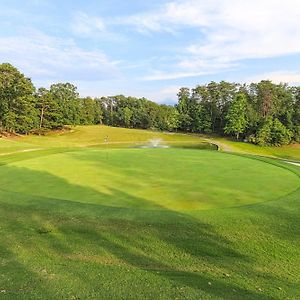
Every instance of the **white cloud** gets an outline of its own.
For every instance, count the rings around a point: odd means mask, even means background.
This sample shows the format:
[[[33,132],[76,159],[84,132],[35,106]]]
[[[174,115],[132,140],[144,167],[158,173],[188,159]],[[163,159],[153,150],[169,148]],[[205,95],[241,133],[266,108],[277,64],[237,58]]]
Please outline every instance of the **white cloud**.
[[[287,71],[281,70],[283,71],[279,71],[273,72],[260,74],[246,79],[246,82],[250,83],[251,82],[259,82],[262,80],[270,80],[275,83],[279,84],[280,83],[286,83],[299,85],[300,83],[300,72],[295,72]]]
[[[190,57],[185,57],[180,60],[176,65],[177,70],[166,71],[162,71],[156,70],[152,72],[152,74],[146,76],[140,79],[150,81],[169,80],[173,80],[183,78],[196,77],[214,74],[226,70],[226,71],[235,69],[237,66],[237,64],[233,62],[225,62],[219,59],[215,59],[207,60],[201,58],[195,57],[191,60]]]
[[[60,37],[49,36],[39,31],[23,31],[24,24],[37,17],[22,10],[5,8],[4,12],[0,11],[2,29],[3,33],[0,37],[0,60],[10,62],[37,82],[73,81],[86,94],[99,95],[124,93],[141,97],[145,96],[159,102],[176,98],[179,87],[171,85],[167,81],[182,79],[183,84],[202,81],[200,77],[238,69],[243,66],[235,76],[244,77],[249,62],[243,62],[249,59],[260,59],[284,56],[292,54],[300,54],[300,0],[254,0],[250,1],[236,0],[171,0],[167,3],[161,1],[160,7],[152,3],[146,7],[153,7],[153,11],[136,14],[119,17],[109,14],[98,16],[96,10],[91,12],[88,7],[76,6],[77,12],[63,12],[66,17],[58,24],[47,23],[44,19],[51,16],[38,15],[38,19],[29,23],[36,28],[38,23],[44,32],[56,31]],[[276,82],[299,83],[300,72],[282,71],[268,73],[266,69],[264,74],[253,77],[249,82],[268,78]],[[112,49],[110,55],[120,56],[113,61],[103,52],[92,47],[105,44],[105,49]],[[53,1],[43,0],[29,0],[34,4],[47,3],[54,6]],[[146,35],[132,34],[132,29]],[[120,76],[119,69],[127,76]],[[99,84],[99,80],[105,80],[105,84]]]
[[[229,0],[196,1],[185,0],[170,2],[162,6],[160,10],[132,16],[123,21],[133,26],[140,32],[179,32],[191,27],[198,32],[182,53],[182,58],[178,60],[177,69],[172,76],[159,76],[155,73],[147,78],[151,79],[155,78],[166,79],[184,77],[197,74],[217,72],[222,69],[231,68],[243,60],[269,58],[300,53],[300,2],[296,0],[254,0],[251,1]]]
[[[74,33],[80,35],[89,36],[93,36],[91,35],[102,33],[106,31],[106,26],[104,21],[102,18],[88,15],[86,13],[82,12],[78,12],[76,13],[75,13],[71,24],[71,28]]]
[[[100,51],[85,50],[77,46],[75,42],[71,39],[66,39],[49,36],[37,31],[29,31],[22,36],[0,37],[0,60],[3,62],[10,62],[18,67],[23,72],[34,79],[43,80],[67,80],[71,81],[80,80],[99,80],[110,79],[118,76],[117,62],[110,61],[104,53]]]
[[[153,31],[160,32],[173,32],[178,29],[182,26],[204,26],[208,24],[208,17],[203,9],[203,14],[201,8],[207,6],[205,2],[201,3],[194,3],[191,1],[173,1],[175,2],[170,2],[162,6],[159,11],[148,12],[130,16],[119,20],[120,23],[122,23],[134,26],[139,31],[144,33]]]
[[[182,86],[176,85],[170,85],[172,86],[167,86],[164,88],[158,91],[158,93],[152,95],[152,99],[160,103],[165,103],[166,101],[176,103],[177,101],[177,95],[179,91]]]
[[[135,95],[137,97],[145,97],[150,100],[159,103],[163,104],[166,103],[171,104],[175,104],[177,101],[177,95],[179,91],[182,86],[176,85],[169,85],[171,86],[167,86],[160,88],[144,88],[139,90],[133,89],[131,93],[131,95]],[[126,93],[128,93],[127,90]]]
[[[155,84],[144,83],[138,82],[133,79],[127,78],[119,78],[121,79],[109,80],[104,83],[106,84],[101,84],[97,81],[77,81],[73,83],[78,86],[78,90],[81,96],[90,96],[92,97],[109,96],[122,94],[127,96],[131,96],[135,97],[140,98],[144,97],[150,100],[154,101],[158,103],[175,103],[177,100],[177,94],[181,86],[180,85],[158,86]],[[45,86],[45,83],[41,83],[41,86]]]
[[[141,78],[142,80],[151,81],[169,80],[173,80],[175,79],[192,77],[201,76],[210,74],[211,73],[207,71],[207,72],[202,71],[200,72],[164,72],[156,71],[152,73],[153,74]]]

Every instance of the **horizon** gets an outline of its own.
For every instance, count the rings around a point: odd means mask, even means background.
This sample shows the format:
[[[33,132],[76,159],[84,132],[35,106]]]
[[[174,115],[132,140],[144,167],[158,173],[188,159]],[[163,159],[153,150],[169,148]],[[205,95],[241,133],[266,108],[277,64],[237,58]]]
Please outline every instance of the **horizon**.
[[[146,3],[138,0],[122,1],[102,1],[101,5],[94,0],[88,2],[78,1],[74,4],[72,1],[28,0],[21,9],[17,0],[1,0],[0,5],[0,59],[17,67],[26,77],[30,77],[36,87],[47,87],[56,82],[70,82],[77,86],[81,96],[97,97],[120,94],[146,98],[157,103],[174,104],[180,87],[193,87],[213,81],[225,81],[246,83],[264,80],[271,80],[275,83],[283,82],[292,85],[300,85],[300,32],[296,30],[300,24],[300,2],[293,0],[286,0],[283,6],[281,1],[257,0],[246,3],[242,1],[216,0],[208,2],[202,1],[153,1]]]

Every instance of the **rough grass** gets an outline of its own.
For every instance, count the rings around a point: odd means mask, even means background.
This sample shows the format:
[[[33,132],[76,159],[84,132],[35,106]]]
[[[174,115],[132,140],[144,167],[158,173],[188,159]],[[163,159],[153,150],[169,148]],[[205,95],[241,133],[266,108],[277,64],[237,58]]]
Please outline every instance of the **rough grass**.
[[[299,299],[299,260],[300,252],[299,233],[300,227],[299,210],[300,189],[292,191],[300,174],[300,168],[271,159],[246,157],[204,151],[172,149],[93,150],[78,149],[77,145],[93,145],[94,141],[84,141],[68,138],[66,134],[61,140],[57,137],[26,137],[19,142],[41,147],[46,149],[0,156],[1,187],[0,192],[0,299],[268,299]],[[159,175],[166,179],[181,178],[189,182],[189,175],[194,186],[209,187],[213,192],[217,186],[210,182],[197,182],[194,177],[199,175],[199,168],[211,175],[220,176],[219,184],[235,181],[234,190],[253,186],[253,195],[266,196],[269,191],[264,187],[269,186],[278,197],[274,195],[263,202],[228,208],[216,205],[215,209],[186,211],[182,208],[175,210],[166,205],[159,209],[138,209],[128,205],[121,207],[108,205],[95,201],[91,204],[79,190],[83,185],[90,191],[93,178],[83,179],[96,171],[115,178],[108,183],[115,186],[115,190],[111,192],[117,202],[126,199],[137,202],[142,200],[145,208],[151,201],[144,195],[133,194],[128,187],[134,181],[144,183],[143,174],[136,175],[128,166],[151,168],[158,155],[160,163],[152,171],[163,172]],[[164,173],[162,167],[168,163],[173,168],[185,167],[186,171]],[[73,194],[74,199],[62,200],[61,193]],[[40,184],[40,195],[34,195],[33,185],[38,190],[36,183]],[[135,154],[147,156],[149,160],[138,160]],[[107,164],[108,159],[111,171],[97,166]],[[247,175],[247,169],[241,170],[242,164],[251,169]],[[223,201],[222,192],[219,191],[219,204]],[[240,172],[240,177],[233,180],[235,172]],[[230,162],[235,166],[231,169],[225,168]],[[266,180],[265,185],[259,186],[261,180]],[[245,183],[246,176],[253,181]],[[71,170],[68,174],[64,173],[65,168]],[[126,170],[121,168],[121,162],[126,166]],[[52,184],[46,186],[53,179]]]
[[[280,147],[263,147],[255,145],[250,143],[238,142],[229,139],[223,138],[210,138],[211,141],[215,141],[222,148],[226,151],[241,153],[253,154],[262,156],[277,157],[283,159],[299,161],[300,162],[300,144],[293,144]]]
[[[158,138],[173,146],[192,146],[206,141],[215,143],[219,145],[221,149],[231,152],[251,154],[274,157],[293,160],[300,161],[300,145],[296,144],[280,147],[261,147],[248,143],[238,142],[225,138],[220,138],[201,135],[189,135],[177,133],[166,133],[143,130],[119,128],[104,126],[93,126],[77,126],[72,128],[71,131],[57,132],[43,136],[35,136],[31,135],[20,137],[8,138],[0,138],[0,155],[18,151],[44,148],[81,147],[102,147],[117,148],[143,144],[152,139]],[[104,141],[107,136],[109,137],[108,144]]]
[[[170,133],[165,133],[152,131],[133,129],[120,128],[104,126],[96,126],[79,126],[72,128],[71,132],[63,132],[62,134],[56,133],[45,136],[26,136],[21,139],[22,142],[49,147],[84,147],[99,146],[105,147],[106,145],[105,139],[108,135],[108,142],[111,148],[115,145],[118,147],[146,143],[148,140],[156,138],[161,139],[169,143],[178,143],[182,142],[193,143],[201,142],[203,140],[196,136],[191,136],[182,134]]]

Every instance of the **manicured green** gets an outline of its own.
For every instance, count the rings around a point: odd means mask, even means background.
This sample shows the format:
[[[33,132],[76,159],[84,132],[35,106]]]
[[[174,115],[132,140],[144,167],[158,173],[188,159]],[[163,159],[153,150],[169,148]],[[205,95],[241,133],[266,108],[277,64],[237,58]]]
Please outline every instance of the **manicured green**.
[[[299,258],[300,168],[274,159],[212,151],[181,148],[155,149],[133,148],[138,144],[145,144],[147,139],[159,136],[171,145],[196,146],[203,140],[195,136],[159,134],[145,131],[134,131],[96,126],[76,128],[74,132],[43,137],[21,137],[14,140],[0,140],[0,175],[0,299],[267,299],[299,299]],[[107,134],[115,143],[103,144],[103,139]],[[123,148],[115,148],[118,141]]]
[[[2,180],[0,184],[0,188],[10,191],[37,196],[110,206],[146,209],[164,209],[176,211],[200,210],[241,205],[272,200],[285,195],[297,189],[300,183],[298,176],[284,169],[255,160],[213,151],[206,151],[179,149],[137,149],[89,150],[73,152],[68,152],[15,162],[1,168]]]

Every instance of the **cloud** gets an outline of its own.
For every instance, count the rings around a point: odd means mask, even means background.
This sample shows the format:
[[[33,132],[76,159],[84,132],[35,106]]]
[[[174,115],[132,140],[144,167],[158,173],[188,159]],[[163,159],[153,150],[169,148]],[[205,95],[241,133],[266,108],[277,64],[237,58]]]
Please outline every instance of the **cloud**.
[[[175,1],[162,5],[158,11],[149,12],[128,17],[123,21],[128,25],[133,26],[138,32],[147,33],[151,32],[156,34],[169,32],[173,34],[177,32],[182,33],[190,29],[196,30],[188,45],[184,46],[181,57],[177,62],[177,69],[168,76],[157,76],[158,70],[148,78],[166,79],[192,76],[216,72],[236,66],[244,60],[253,59],[260,59],[284,56],[300,53],[300,2],[296,0],[273,0],[254,0],[250,1],[230,0],[196,1],[184,0],[186,1]]]
[[[185,78],[192,77],[200,76],[210,74],[209,72],[166,72],[165,72],[156,71],[151,74],[147,76],[141,78],[142,80],[151,81],[169,80],[173,80],[181,78]]]
[[[300,0],[254,0],[250,1],[234,0],[172,0],[154,1],[141,5],[128,4],[125,9],[111,10],[115,3],[105,1],[100,5],[75,4],[58,7],[51,0],[29,0],[30,5],[20,10],[16,1],[7,1],[0,13],[0,61],[11,62],[36,82],[45,84],[49,82],[66,81],[76,82],[85,94],[99,95],[123,93],[144,96],[159,102],[170,101],[175,98],[179,88],[174,85],[191,85],[208,80],[226,79],[238,76],[232,80],[243,79],[259,69],[262,74],[252,78],[251,81],[268,78],[277,82],[281,81],[293,83],[299,83],[299,72],[290,71],[292,58],[296,69],[296,60],[300,54]],[[267,72],[275,69],[274,60],[280,64],[278,72]],[[28,30],[26,26],[34,27],[39,30]],[[283,59],[271,60],[271,58],[285,57]],[[148,10],[137,12],[144,8]],[[98,83],[105,80],[105,84]]]
[[[163,103],[167,102],[170,103],[176,103],[177,101],[177,95],[179,91],[182,86],[176,85],[170,85],[172,86],[167,86],[164,88],[160,90],[159,90],[157,94],[153,94],[152,97],[156,102]]]
[[[78,12],[74,14],[73,19],[71,23],[71,28],[73,32],[74,33],[79,35],[90,36],[101,33],[106,32],[106,26],[104,20],[100,17],[90,16],[83,12]]]
[[[208,24],[208,16],[204,13],[206,12],[200,8],[208,6],[203,3],[196,3],[192,1],[174,1],[162,5],[158,11],[147,12],[134,15],[118,20],[121,23],[133,26],[140,32],[144,33],[149,32],[169,32],[173,33],[177,30],[184,26],[204,26]]]
[[[165,71],[156,70],[152,72],[152,74],[145,76],[140,79],[149,81],[170,80],[174,80],[183,78],[196,77],[215,74],[215,73],[219,73],[223,71],[233,70],[237,67],[237,63],[223,61],[219,59],[215,59],[207,60],[201,58],[195,57],[192,59],[189,57],[185,57],[178,61],[176,65],[173,66],[173,70]]]
[[[22,70],[21,71],[34,78],[41,80],[67,80],[71,81],[80,80],[102,80],[114,78],[118,76],[117,62],[111,61],[108,58],[102,51],[94,50],[85,50],[81,48],[71,39],[66,39],[50,36],[37,31],[32,30],[21,36],[0,37],[0,60],[4,62],[10,62]]]
[[[120,30],[115,30],[114,25],[116,25],[115,21],[113,21],[109,18],[105,18],[105,17],[88,14],[82,11],[78,11],[73,13],[71,19],[69,27],[71,34],[76,38],[84,38],[90,41],[90,40],[97,41],[101,40],[106,42],[115,42],[119,44],[128,42],[128,38],[124,35],[120,34]]]
[[[81,96],[89,96],[93,97],[106,96],[120,95],[121,94],[135,97],[140,98],[144,97],[152,101],[159,103],[176,103],[177,99],[177,94],[181,86],[179,85],[175,85],[159,86],[155,83],[153,84],[145,82],[138,82],[133,79],[129,78],[118,78],[120,79],[110,80],[106,81],[105,84],[100,84],[96,81],[81,81],[73,82],[78,86],[78,90]],[[41,87],[45,85],[44,83],[41,83]]]
[[[300,72],[295,72],[287,71],[281,70],[283,71],[279,71],[273,72],[260,74],[246,79],[246,82],[250,83],[251,82],[259,82],[262,80],[270,80],[275,83],[279,84],[280,83],[284,83],[300,85]]]

